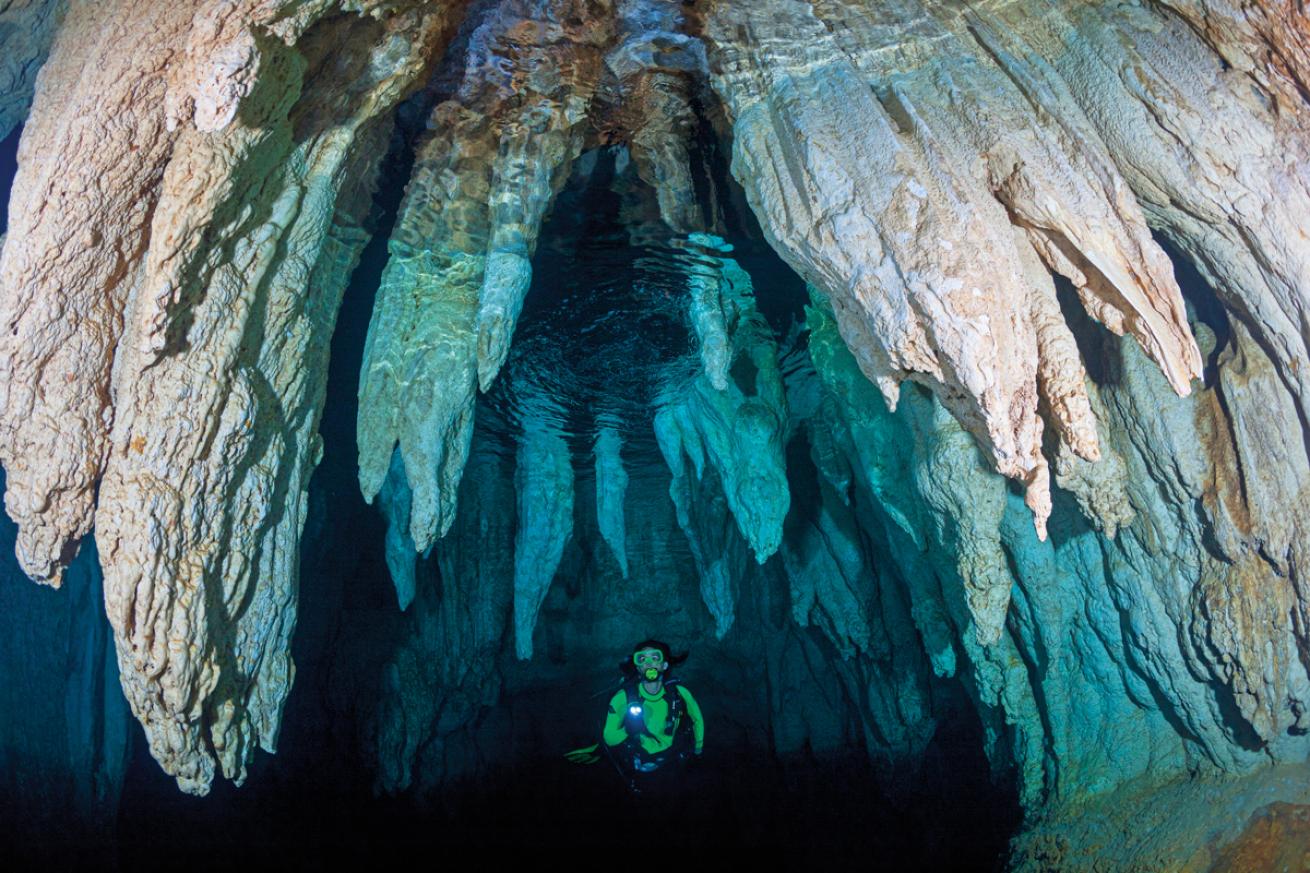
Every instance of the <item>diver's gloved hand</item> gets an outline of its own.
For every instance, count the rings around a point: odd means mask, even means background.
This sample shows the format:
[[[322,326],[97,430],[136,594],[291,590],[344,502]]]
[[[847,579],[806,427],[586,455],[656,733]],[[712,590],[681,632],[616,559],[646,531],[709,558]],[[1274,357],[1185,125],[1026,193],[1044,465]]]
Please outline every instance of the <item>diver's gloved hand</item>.
[[[595,763],[600,759],[599,748],[599,744],[577,749],[569,752],[565,754],[566,759],[575,764],[591,764]]]
[[[697,770],[703,767],[703,750],[694,750],[691,755],[685,759],[685,764],[688,769]]]

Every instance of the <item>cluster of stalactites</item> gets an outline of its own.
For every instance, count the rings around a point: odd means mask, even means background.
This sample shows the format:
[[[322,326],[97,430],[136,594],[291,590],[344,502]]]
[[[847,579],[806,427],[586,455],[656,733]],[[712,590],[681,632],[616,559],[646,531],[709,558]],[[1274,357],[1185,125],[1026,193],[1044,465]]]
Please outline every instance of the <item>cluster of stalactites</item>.
[[[693,120],[689,101],[695,72],[703,75],[703,49],[684,32],[678,4],[664,0],[586,3],[575,0],[500,0],[469,26],[468,50],[458,65],[454,91],[434,108],[390,243],[390,256],[375,306],[361,376],[359,424],[361,491],[370,502],[382,487],[396,450],[408,480],[409,508],[387,514],[408,519],[408,540],[421,552],[449,530],[454,517],[457,488],[468,456],[476,391],[489,389],[503,365],[532,277],[531,260],[545,215],[584,145],[627,141],[642,178],[656,188],[662,216],[670,232],[685,233],[699,224],[686,153]],[[384,499],[405,494],[392,488]]]
[[[1082,365],[1049,274],[1065,277],[1090,317],[1142,347],[1181,395],[1201,368],[1168,261],[1149,234],[1148,223],[1189,255],[1310,417],[1307,293],[1307,24],[1296,3],[1168,0],[1155,4],[1021,3],[969,7],[945,0],[716,0],[697,9],[703,40],[690,39],[673,0],[506,0],[478,5],[452,92],[433,111],[392,241],[361,374],[360,481],[366,497],[384,490],[403,547],[422,552],[449,527],[472,432],[473,399],[499,372],[530,280],[530,260],[542,219],[578,152],[591,142],[626,141],[671,230],[706,244],[685,159],[699,83],[706,75],[732,118],[734,168],[772,245],[828,298],[842,341],[891,407],[905,378],[928,385],[1001,473],[1025,483],[1039,533],[1050,508],[1041,414],[1057,433],[1056,472],[1106,533],[1132,520],[1100,441]],[[463,4],[350,0],[162,4],[118,0],[68,5],[36,85],[27,77],[62,3],[10,4],[0,15],[32,31],[1,30],[0,127],[13,124],[32,89],[0,265],[0,454],[24,572],[52,586],[94,521],[125,691],[159,761],[188,791],[205,791],[216,767],[239,780],[255,745],[272,748],[293,669],[289,656],[306,481],[318,457],[327,350],[342,289],[367,236],[361,226],[395,106],[424,78],[463,12]],[[739,536],[761,560],[776,549],[788,497],[780,450],[784,411],[766,328],[748,304],[724,300],[730,261],[720,257],[720,276],[693,275],[690,299],[705,371],[660,420],[660,440],[675,474],[674,496],[721,633],[731,621],[730,543]],[[1000,628],[1000,587],[974,571],[970,600],[986,639]],[[721,488],[729,511],[697,508]],[[544,587],[525,582],[524,616]],[[521,512],[564,500],[525,497]],[[524,450],[526,466],[555,451]]]
[[[893,409],[903,378],[927,383],[986,449],[998,471],[1024,483],[1040,536],[1050,511],[1049,474],[1041,449],[1039,406],[1044,404],[1062,442],[1085,460],[1100,454],[1078,353],[1062,318],[1047,268],[1072,282],[1089,313],[1117,334],[1129,333],[1142,344],[1182,395],[1201,367],[1168,259],[1152,240],[1143,214],[1094,128],[1076,103],[1035,107],[1035,94],[1060,94],[1043,67],[1021,64],[989,42],[988,30],[950,4],[915,2],[877,6],[853,0],[779,1],[755,4],[713,3],[705,21],[716,90],[733,115],[733,169],[773,245],[795,269],[827,293],[847,345]]]
[[[735,612],[735,587],[743,571],[738,554],[743,541],[761,564],[778,550],[790,501],[784,454],[788,412],[772,329],[756,308],[749,275],[727,254],[732,248],[716,237],[700,235],[699,272],[692,282],[704,297],[702,309],[715,312],[725,346],[722,369],[703,369],[688,382],[668,388],[655,419],[656,438],[672,474],[670,491],[679,524],[687,536],[701,582],[702,597],[715,620],[719,638],[732,626]]]
[[[323,450],[317,428],[325,391],[327,352],[342,292],[367,237],[362,227],[395,106],[418,85],[453,29],[452,12],[429,4],[364,2],[143,4],[117,1],[70,5],[42,69],[20,145],[8,235],[0,256],[1,370],[0,458],[7,471],[6,509],[19,525],[18,556],[28,576],[53,585],[93,521],[123,689],[157,759],[186,792],[205,793],[217,769],[240,783],[256,746],[273,750],[294,670],[289,651],[296,611],[298,550],[310,475]]]

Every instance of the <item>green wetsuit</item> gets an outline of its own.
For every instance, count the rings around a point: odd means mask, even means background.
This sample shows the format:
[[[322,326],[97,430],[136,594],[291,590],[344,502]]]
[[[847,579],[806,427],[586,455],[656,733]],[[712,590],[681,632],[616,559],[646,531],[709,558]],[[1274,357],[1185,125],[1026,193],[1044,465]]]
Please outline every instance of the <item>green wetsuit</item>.
[[[643,719],[647,732],[639,736],[642,749],[648,754],[659,754],[672,746],[677,733],[666,724],[669,707],[665,696],[666,688],[663,684],[655,695],[649,695],[642,682],[637,686],[642,699]],[[628,733],[623,725],[628,705],[626,690],[621,689],[611,698],[603,732],[603,739],[606,745],[612,747],[620,745],[628,739]],[[703,747],[704,726],[702,714],[696,701],[689,691],[681,684],[674,684],[674,688],[683,698],[687,715],[691,719],[696,754],[700,754]]]

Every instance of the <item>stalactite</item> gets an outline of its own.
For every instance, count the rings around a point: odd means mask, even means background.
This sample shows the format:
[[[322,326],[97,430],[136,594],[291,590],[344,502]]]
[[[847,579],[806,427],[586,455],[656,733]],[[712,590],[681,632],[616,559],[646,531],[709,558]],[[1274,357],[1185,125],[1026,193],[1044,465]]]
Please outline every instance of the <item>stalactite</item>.
[[[113,422],[110,383],[115,348],[123,329],[124,306],[138,277],[164,172],[179,132],[169,127],[163,105],[169,83],[162,67],[147,60],[186,42],[195,4],[171,4],[156,18],[139,17],[132,2],[123,2],[77,5],[69,11],[44,67],[41,84],[19,148],[20,170],[11,193],[9,230],[0,258],[0,317],[6,329],[0,333],[0,396],[4,411],[0,426],[0,459],[7,473],[6,510],[21,528],[17,550],[22,569],[34,580],[58,586],[61,570],[91,526],[95,484],[105,467],[109,432]]]
[[[601,535],[609,545],[622,573],[623,578],[628,578],[629,569],[626,548],[624,503],[629,479],[621,455],[622,439],[616,426],[606,423],[598,432],[594,442],[597,507],[597,519]]]
[[[256,747],[274,749],[291,680],[300,540],[337,306],[366,239],[378,162],[417,147],[365,344],[357,422],[360,490],[388,519],[386,555],[405,629],[382,670],[383,697],[367,729],[382,791],[434,786],[490,754],[479,719],[502,689],[567,649],[574,618],[608,636],[620,617],[656,615],[687,639],[759,658],[763,742],[779,755],[859,745],[891,768],[925,753],[938,725],[973,707],[994,770],[1013,773],[1030,815],[1071,816],[1128,782],[1145,791],[1182,773],[1233,774],[1305,758],[1310,746],[1310,530],[1298,509],[1310,501],[1310,337],[1306,282],[1310,274],[1306,14],[1286,0],[961,4],[947,0],[488,0],[476,4],[353,0],[148,4],[71,3],[32,88],[60,2],[9,3],[0,13],[0,139],[27,112],[0,266],[0,458],[23,571],[54,586],[93,526],[121,684],[155,756],[186,792],[205,793],[216,769],[240,783]],[[643,252],[645,276],[675,275],[659,312],[676,348],[659,366],[654,448],[628,396],[623,425],[566,396],[525,396],[519,376],[481,401],[521,425],[513,481],[495,438],[474,442],[474,405],[502,369],[530,283],[537,235],[577,157],[591,149],[580,171]],[[754,262],[763,255],[713,164],[726,148],[767,242],[814,288],[805,326],[787,336],[785,365],[729,238]],[[121,779],[122,738],[88,701],[108,675],[81,583],[73,610],[93,633],[73,649],[65,720],[69,762]],[[581,505],[575,538],[571,426],[594,419],[595,510]],[[458,57],[439,62],[467,6]],[[667,486],[670,502],[625,513]],[[797,301],[769,297],[770,315]]]
[[[479,299],[477,323],[478,380],[482,391],[488,390],[508,355],[511,338],[531,281],[531,259],[544,214],[568,175],[568,169],[581,150],[588,111],[600,75],[601,49],[611,36],[610,20],[596,17],[591,4],[576,0],[507,0],[498,11],[506,18],[491,25],[499,30],[485,44],[472,47],[471,57],[487,52],[484,63],[500,57],[511,59],[507,69],[501,66],[500,104],[495,107],[499,137],[488,198],[491,213],[486,268]]]
[[[515,650],[520,659],[531,658],[533,651],[532,635],[540,608],[552,581],[573,528],[574,475],[568,444],[550,420],[550,412],[543,410],[523,422],[523,433],[519,443],[515,476],[518,516],[515,538],[514,603]]]
[[[655,421],[656,437],[674,478],[669,491],[677,509],[679,522],[692,544],[707,604],[716,618],[719,637],[726,633],[732,622],[732,578],[735,562],[729,555],[731,540],[721,529],[729,513],[760,564],[777,551],[790,499],[782,447],[788,416],[771,329],[755,307],[749,276],[729,257],[717,257],[704,268],[718,277],[719,303],[732,326],[729,380],[724,389],[716,389],[703,371],[665,399]],[[705,480],[707,465],[712,468],[719,483],[717,489]],[[690,461],[697,484],[691,483],[685,458]],[[721,506],[700,508],[702,502]]]
[[[732,250],[720,238],[696,232],[689,237],[688,280],[690,297],[689,314],[693,329],[699,341],[700,355],[705,374],[711,386],[717,391],[726,391],[733,351],[728,333],[722,287],[728,280],[723,273],[721,256]]]
[[[433,136],[420,146],[388,250],[390,254],[376,298],[361,367],[357,432],[360,488],[370,502],[383,486],[395,451],[402,458],[410,492],[408,536],[419,550],[426,550],[453,522],[457,492],[472,438],[476,379],[475,320],[484,262],[486,204],[462,199],[463,191],[487,185],[488,166],[479,145],[490,148],[481,115],[448,102],[436,108],[432,116]],[[485,141],[474,140],[476,130]]]
[[[1041,424],[1036,415],[1039,348],[1027,302],[1031,294],[1009,222],[1023,226],[1048,261],[1082,288],[1088,309],[1114,330],[1139,336],[1183,394],[1201,366],[1164,255],[1149,241],[1139,214],[1119,194],[1109,161],[1076,141],[1057,152],[1039,126],[1023,124],[1022,101],[1004,76],[984,57],[943,55],[962,69],[958,77],[935,54],[916,51],[917,43],[950,38],[916,5],[892,8],[906,19],[884,26],[854,3],[776,3],[760,5],[716,3],[705,18],[716,87],[734,120],[734,170],[774,246],[800,273],[828,293],[844,336],[893,408],[900,380],[910,377],[930,385],[991,455],[998,471],[1025,484],[1039,535],[1050,511],[1047,465],[1040,451]],[[1094,209],[1103,218],[1085,225],[1079,216]],[[1076,431],[1094,433],[1089,423],[1079,422]],[[1093,447],[1079,444],[1076,450],[1094,456]]]
[[[398,607],[404,612],[413,601],[416,591],[417,554],[410,533],[410,520],[411,494],[399,451],[393,454],[391,465],[378,495],[378,501],[387,520],[385,551],[386,562],[396,594]]]

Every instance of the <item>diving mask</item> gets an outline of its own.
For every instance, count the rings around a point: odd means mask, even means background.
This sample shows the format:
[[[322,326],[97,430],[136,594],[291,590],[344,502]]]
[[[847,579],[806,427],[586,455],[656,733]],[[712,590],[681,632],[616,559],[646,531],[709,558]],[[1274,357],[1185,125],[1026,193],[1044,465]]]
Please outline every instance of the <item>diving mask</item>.
[[[653,682],[659,679],[663,668],[666,666],[663,653],[658,649],[650,648],[636,652],[633,656],[633,662],[641,676],[647,681]]]

